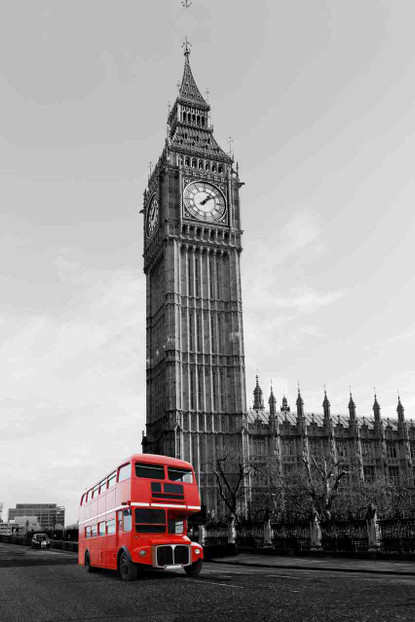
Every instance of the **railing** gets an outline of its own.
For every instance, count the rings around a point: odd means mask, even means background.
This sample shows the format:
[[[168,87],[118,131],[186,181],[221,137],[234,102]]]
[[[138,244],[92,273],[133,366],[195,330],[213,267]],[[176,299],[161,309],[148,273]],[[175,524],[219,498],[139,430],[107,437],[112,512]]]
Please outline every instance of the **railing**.
[[[396,518],[379,520],[379,543],[375,547],[369,543],[368,523],[365,519],[347,520],[335,520],[320,524],[321,534],[320,546],[316,547],[312,539],[312,524],[308,521],[271,523],[271,541],[266,543],[265,527],[264,523],[254,523],[247,525],[238,525],[236,543],[239,548],[262,548],[266,545],[279,552],[287,551],[300,552],[317,548],[329,552],[360,552],[377,550],[381,553],[415,553],[415,519]],[[205,545],[225,545],[228,540],[228,525],[220,525],[206,526],[205,536]]]

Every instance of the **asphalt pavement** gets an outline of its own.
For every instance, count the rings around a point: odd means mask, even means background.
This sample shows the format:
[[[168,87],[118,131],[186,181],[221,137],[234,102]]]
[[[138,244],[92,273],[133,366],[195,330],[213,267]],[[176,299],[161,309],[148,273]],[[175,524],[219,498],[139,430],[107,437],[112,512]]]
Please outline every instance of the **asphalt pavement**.
[[[98,570],[89,574],[77,564],[75,553],[54,550],[40,551],[20,546],[0,544],[0,622],[249,622],[413,622],[415,618],[414,574],[357,572],[345,567],[342,572],[332,570],[320,560],[320,567],[298,568],[286,564],[295,558],[261,558],[258,562],[255,555],[240,556],[237,563],[232,559],[223,559],[206,563],[199,578],[189,579],[182,570],[143,572],[137,582],[123,583],[115,572]],[[315,558],[308,559],[300,558],[302,562],[315,563]],[[285,567],[277,566],[271,562],[285,562]],[[268,565],[258,565],[261,560]]]

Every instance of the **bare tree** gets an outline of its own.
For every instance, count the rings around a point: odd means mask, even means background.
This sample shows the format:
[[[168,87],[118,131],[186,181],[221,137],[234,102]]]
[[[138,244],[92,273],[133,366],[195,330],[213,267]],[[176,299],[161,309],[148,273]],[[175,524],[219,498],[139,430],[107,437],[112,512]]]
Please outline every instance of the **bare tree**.
[[[331,454],[327,457],[323,457],[318,463],[312,455],[311,460],[312,464],[307,456],[302,457],[307,476],[308,486],[308,492],[310,497],[312,513],[316,515],[319,520],[330,520],[332,516],[332,507],[335,500],[339,493],[339,489],[342,479],[350,474],[351,470],[342,460],[335,460]]]
[[[229,511],[232,520],[238,522],[239,518],[238,507],[238,502],[243,498],[245,493],[244,486],[244,482],[248,477],[251,471],[251,466],[244,464],[240,461],[235,465],[234,470],[226,469],[226,464],[229,457],[229,452],[225,457],[216,459],[216,467],[214,473],[218,483],[219,493],[226,507]]]

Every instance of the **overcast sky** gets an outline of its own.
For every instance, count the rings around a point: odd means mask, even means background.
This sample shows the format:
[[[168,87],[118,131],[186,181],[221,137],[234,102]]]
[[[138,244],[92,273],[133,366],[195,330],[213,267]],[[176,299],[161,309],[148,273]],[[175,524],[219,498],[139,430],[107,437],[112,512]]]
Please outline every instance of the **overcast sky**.
[[[0,290],[0,499],[7,508],[26,501],[56,502],[67,507],[67,522],[75,522],[80,493],[130,453],[140,451],[145,415],[145,282],[142,267],[142,194],[146,184],[149,161],[156,162],[164,143],[168,101],[173,102],[183,70],[182,42],[186,34],[192,45],[190,64],[201,92],[209,87],[216,138],[224,149],[231,135],[244,186],[241,191],[244,248],[242,264],[247,391],[250,404],[257,370],[267,399],[271,377],[279,403],[284,391],[293,405],[299,380],[307,411],[320,411],[325,383],[334,413],[346,411],[350,384],[359,414],[370,415],[375,386],[384,417],[395,417],[398,389],[408,417],[415,417],[414,361],[415,329],[414,221],[415,97],[415,8],[412,0],[299,0],[281,1],[196,0],[186,13],[179,0],[138,1],[123,0],[21,1],[3,2],[0,29],[0,233],[1,237]]]

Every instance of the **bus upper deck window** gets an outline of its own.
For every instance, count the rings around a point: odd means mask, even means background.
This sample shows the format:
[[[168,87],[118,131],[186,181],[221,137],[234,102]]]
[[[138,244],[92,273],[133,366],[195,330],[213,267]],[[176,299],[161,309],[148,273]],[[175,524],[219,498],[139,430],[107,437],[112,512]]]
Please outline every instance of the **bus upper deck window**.
[[[135,468],[136,476],[141,478],[160,479],[165,479],[164,468],[162,465],[157,465],[140,463],[136,463]]]
[[[115,485],[116,481],[116,472],[113,472],[108,478],[108,488],[109,488]]]
[[[129,479],[131,476],[131,462],[127,464],[122,466],[119,470],[119,474],[118,481],[120,482],[124,480]]]
[[[177,481],[185,483],[193,483],[193,475],[191,470],[178,468],[168,467],[168,477],[170,481]]]

